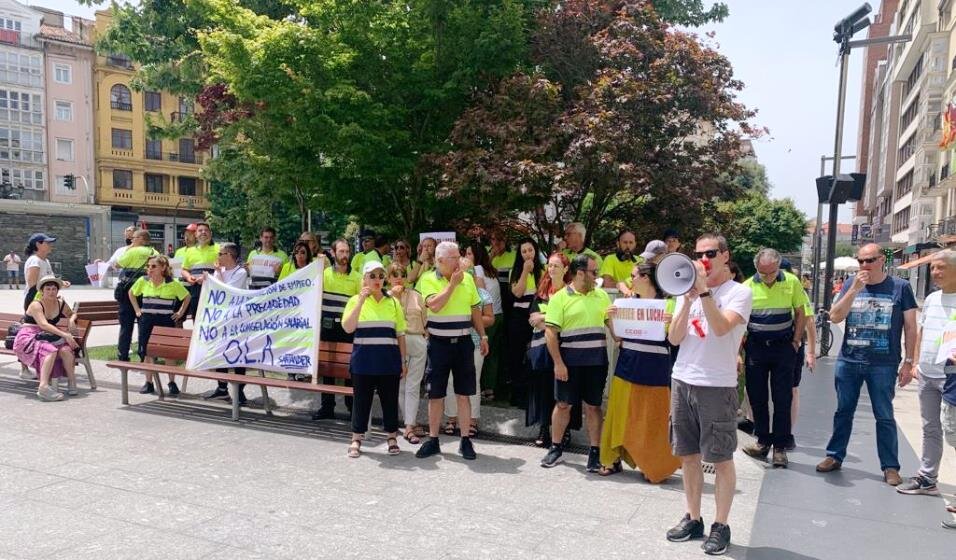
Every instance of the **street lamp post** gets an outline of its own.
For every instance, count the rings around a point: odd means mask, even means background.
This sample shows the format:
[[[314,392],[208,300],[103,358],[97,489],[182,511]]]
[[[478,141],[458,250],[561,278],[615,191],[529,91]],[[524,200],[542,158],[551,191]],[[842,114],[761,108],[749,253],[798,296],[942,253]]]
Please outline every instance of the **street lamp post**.
[[[853,48],[864,46],[905,42],[911,40],[911,34],[851,41],[852,36],[870,25],[868,15],[872,9],[869,3],[865,3],[834,26],[834,41],[839,44],[840,72],[833,163],[833,169],[831,195],[836,191],[842,157],[843,123],[845,110],[847,71],[849,55]],[[823,288],[823,308],[829,309],[832,303],[833,293],[829,288],[832,284],[837,228],[839,202],[835,196],[829,196],[829,220],[825,278]],[[820,348],[828,347],[829,329],[823,328],[821,334]]]

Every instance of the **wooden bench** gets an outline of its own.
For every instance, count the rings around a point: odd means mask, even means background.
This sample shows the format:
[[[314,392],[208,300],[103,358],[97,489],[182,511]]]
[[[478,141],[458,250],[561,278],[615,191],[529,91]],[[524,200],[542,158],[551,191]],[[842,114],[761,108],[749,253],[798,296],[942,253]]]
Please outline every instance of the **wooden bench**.
[[[88,379],[91,389],[96,390],[96,383],[91,364],[88,355],[86,346],[88,337],[91,329],[91,324],[89,320],[77,317],[76,324],[79,331],[79,335],[75,337],[79,347],[76,353],[77,361],[83,365],[86,370]],[[23,314],[0,313],[0,339],[5,339],[11,323],[16,322],[22,322]],[[15,352],[11,349],[7,349],[0,343],[0,355],[5,355],[16,356]],[[64,319],[59,322],[57,326],[65,331],[68,327],[69,323],[68,319]],[[21,364],[21,369],[28,370],[27,366]]]
[[[147,379],[152,380],[160,400],[166,399],[160,374],[167,374],[228,382],[231,388],[232,402],[232,420],[239,420],[240,403],[236,395],[240,384],[260,386],[262,390],[264,405],[267,414],[271,414],[269,407],[268,388],[291,389],[322,393],[328,393],[351,396],[354,390],[350,387],[318,383],[318,377],[325,376],[344,379],[349,378],[349,363],[351,358],[352,344],[322,341],[319,350],[319,375],[311,382],[269,378],[264,376],[244,375],[207,371],[188,370],[179,366],[115,361],[107,362],[106,367],[120,370],[122,401],[123,405],[129,405],[129,391],[128,374],[130,370],[137,370],[147,374]],[[146,356],[167,361],[185,361],[188,354],[192,330],[164,327],[154,327],[147,345]]]
[[[119,303],[114,300],[111,301],[76,302],[74,311],[78,314],[78,318],[89,320],[92,325],[119,325]]]

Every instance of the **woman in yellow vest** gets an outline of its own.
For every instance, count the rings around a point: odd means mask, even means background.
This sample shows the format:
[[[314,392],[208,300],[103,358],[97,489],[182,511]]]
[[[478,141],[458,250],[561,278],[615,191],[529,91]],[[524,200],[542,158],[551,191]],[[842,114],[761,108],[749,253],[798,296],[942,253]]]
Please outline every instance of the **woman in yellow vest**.
[[[510,274],[510,286],[514,301],[507,328],[507,369],[503,375],[499,371],[499,378],[504,377],[506,383],[510,383],[510,401],[513,406],[523,406],[527,398],[527,374],[525,366],[525,357],[531,337],[532,329],[529,323],[530,307],[543,274],[543,261],[536,242],[530,238],[524,238],[518,242],[518,256]],[[499,391],[497,395],[499,399],[503,396]]]
[[[295,272],[297,269],[304,268],[314,259],[308,242],[299,240],[295,244],[292,253],[291,258],[283,264],[277,279],[281,280]]]
[[[387,433],[387,453],[392,456],[401,452],[397,442],[399,423],[398,417],[400,380],[407,374],[407,364],[405,340],[406,321],[401,303],[384,289],[386,272],[381,262],[370,260],[363,265],[363,278],[361,291],[349,299],[343,312],[342,329],[353,336],[353,349],[349,367],[354,391],[352,414],[352,440],[348,450],[348,457],[357,458],[361,453],[361,445],[368,427],[373,397],[377,391],[382,408],[384,429]]]
[[[649,482],[656,483],[663,482],[680,467],[680,461],[672,454],[669,439],[670,392],[672,363],[670,347],[666,340],[659,341],[625,338],[621,342],[620,353],[610,387],[608,405],[602,433],[600,475],[605,476],[622,471],[622,459],[633,468],[638,468]],[[655,275],[656,263],[644,263],[635,266],[632,272],[632,284],[635,297],[646,299],[664,299],[665,295],[656,283]],[[674,308],[674,300],[666,297],[665,311],[668,323]],[[611,305],[607,314],[613,318],[617,310]]]
[[[172,277],[172,272],[167,256],[155,255],[148,258],[146,265],[146,275],[138,278],[129,291],[128,297],[138,322],[138,352],[141,362],[153,362],[145,354],[154,326],[173,327],[185,316],[190,302],[190,296],[184,285]],[[170,374],[168,386],[170,396],[180,393],[174,376]],[[139,393],[148,394],[155,392],[153,384],[147,376],[147,380]]]

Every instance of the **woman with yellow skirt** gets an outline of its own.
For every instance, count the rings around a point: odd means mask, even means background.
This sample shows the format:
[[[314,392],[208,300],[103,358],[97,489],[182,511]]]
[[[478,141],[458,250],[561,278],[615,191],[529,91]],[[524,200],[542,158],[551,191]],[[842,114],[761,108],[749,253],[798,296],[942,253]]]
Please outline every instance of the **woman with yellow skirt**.
[[[647,480],[653,483],[659,483],[665,480],[679,468],[681,462],[672,454],[669,439],[670,390],[672,361],[668,342],[624,338],[621,342],[620,354],[610,386],[608,406],[603,428],[601,444],[601,469],[598,474],[605,476],[621,472],[623,462],[641,471]],[[634,266],[632,277],[635,297],[650,299],[664,299],[664,295],[657,285],[654,276],[656,264],[644,263]],[[674,300],[668,297],[665,307],[668,323],[674,308]],[[607,314],[613,317],[617,309],[612,306]]]

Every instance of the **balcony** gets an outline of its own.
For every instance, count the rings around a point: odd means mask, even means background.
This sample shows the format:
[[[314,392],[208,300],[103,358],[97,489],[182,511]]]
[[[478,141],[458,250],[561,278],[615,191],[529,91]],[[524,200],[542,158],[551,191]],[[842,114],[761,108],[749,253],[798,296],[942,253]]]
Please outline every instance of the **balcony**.
[[[115,110],[128,111],[132,111],[132,104],[118,101],[111,101],[111,108]]]
[[[148,208],[175,210],[190,209],[203,210],[209,209],[210,205],[208,199],[203,196],[189,196],[172,193],[157,193],[140,191],[137,186],[137,190],[124,190],[108,188],[97,189],[98,202],[102,204],[110,204]]]
[[[119,149],[111,149],[111,155],[116,157],[131,158],[135,156],[132,149],[127,150]]]
[[[134,68],[132,61],[128,57],[121,55],[108,55],[106,58],[106,63],[107,65],[128,70],[133,70]]]
[[[179,154],[181,153],[167,153],[168,161],[176,162],[202,165],[203,161],[202,157],[194,153],[191,154],[187,153]]]
[[[956,187],[956,175],[950,175],[949,165],[947,164],[940,169],[940,176],[939,181],[934,183],[931,179],[927,188],[924,188],[921,194],[926,197],[936,197],[945,196],[949,190]]]

